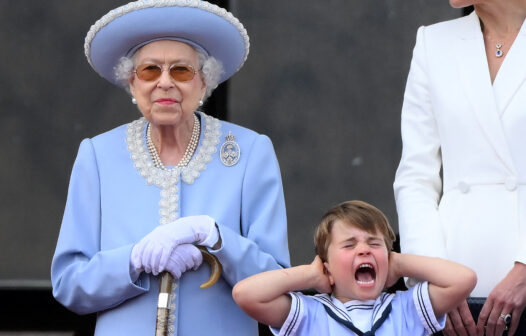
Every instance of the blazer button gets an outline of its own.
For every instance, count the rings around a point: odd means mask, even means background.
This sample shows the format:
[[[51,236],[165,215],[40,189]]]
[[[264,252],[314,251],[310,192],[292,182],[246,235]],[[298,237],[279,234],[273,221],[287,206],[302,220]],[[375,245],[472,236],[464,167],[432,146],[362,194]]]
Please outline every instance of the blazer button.
[[[512,191],[516,189],[518,185],[517,179],[514,177],[508,177],[505,181],[505,186],[507,190]]]
[[[459,182],[458,186],[459,190],[463,193],[467,193],[470,189],[469,183],[468,185],[466,182],[462,181],[460,182]]]

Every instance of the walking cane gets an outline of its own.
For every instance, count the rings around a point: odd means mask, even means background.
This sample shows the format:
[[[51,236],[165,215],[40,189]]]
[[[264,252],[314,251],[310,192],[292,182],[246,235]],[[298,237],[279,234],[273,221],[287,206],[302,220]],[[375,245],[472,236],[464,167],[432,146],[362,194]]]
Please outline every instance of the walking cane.
[[[164,272],[161,278],[160,283],[157,311],[156,329],[155,336],[166,336],[168,333],[168,328],[170,311],[169,307],[170,295],[172,290],[173,276],[168,272]],[[200,288],[205,289],[210,287],[215,284],[218,280],[222,271],[222,267],[216,256],[212,255],[206,248],[199,246],[197,247],[201,252],[205,261],[211,266],[211,275],[207,281],[200,285]]]

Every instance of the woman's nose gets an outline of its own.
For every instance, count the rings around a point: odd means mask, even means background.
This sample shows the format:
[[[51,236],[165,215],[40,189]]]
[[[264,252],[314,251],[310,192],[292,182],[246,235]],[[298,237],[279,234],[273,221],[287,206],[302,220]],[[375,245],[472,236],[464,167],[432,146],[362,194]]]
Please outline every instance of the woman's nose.
[[[157,86],[160,88],[166,89],[174,86],[174,81],[170,75],[170,71],[166,69],[163,69],[159,78]]]

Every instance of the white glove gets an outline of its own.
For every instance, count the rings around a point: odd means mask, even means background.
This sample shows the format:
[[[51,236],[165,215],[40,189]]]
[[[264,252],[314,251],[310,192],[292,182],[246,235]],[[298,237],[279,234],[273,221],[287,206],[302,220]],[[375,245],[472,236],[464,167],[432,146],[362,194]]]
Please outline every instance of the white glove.
[[[132,251],[132,256],[130,264],[130,274],[133,282],[136,281],[142,271],[156,275],[164,271],[170,272],[174,278],[178,279],[185,272],[191,269],[195,270],[202,264],[202,254],[200,250],[192,244],[181,244],[175,248],[169,258],[165,269],[157,268],[153,268],[149,265],[143,266],[140,256],[138,256],[136,252]]]
[[[139,272],[143,270],[148,273],[154,272],[159,273],[159,270],[165,270],[170,257],[173,251],[178,245],[195,243],[195,244],[209,247],[213,247],[219,239],[219,234],[214,219],[206,215],[190,216],[181,218],[171,223],[159,226],[154,229],[133,247],[131,258],[131,269]]]
[[[196,270],[201,264],[203,260],[201,251],[191,244],[183,244],[176,247],[172,253],[164,270],[152,270],[152,273],[155,275],[165,270],[171,273],[173,277],[177,279],[180,278],[183,273],[191,269]]]

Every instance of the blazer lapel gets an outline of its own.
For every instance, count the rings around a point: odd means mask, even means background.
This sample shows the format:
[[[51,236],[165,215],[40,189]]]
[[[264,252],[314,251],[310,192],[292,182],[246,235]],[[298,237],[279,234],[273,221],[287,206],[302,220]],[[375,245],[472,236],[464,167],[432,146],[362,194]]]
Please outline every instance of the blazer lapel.
[[[493,85],[495,94],[496,103],[501,115],[505,112],[510,102],[526,79],[526,25],[524,22],[513,44],[502,64],[496,77]]]
[[[459,29],[460,35],[456,42],[458,65],[462,87],[463,87],[469,102],[473,108],[478,122],[499,157],[508,169],[514,172],[514,167],[503,131],[490,77],[482,33],[481,32],[479,20],[474,11],[462,21],[464,25]]]

